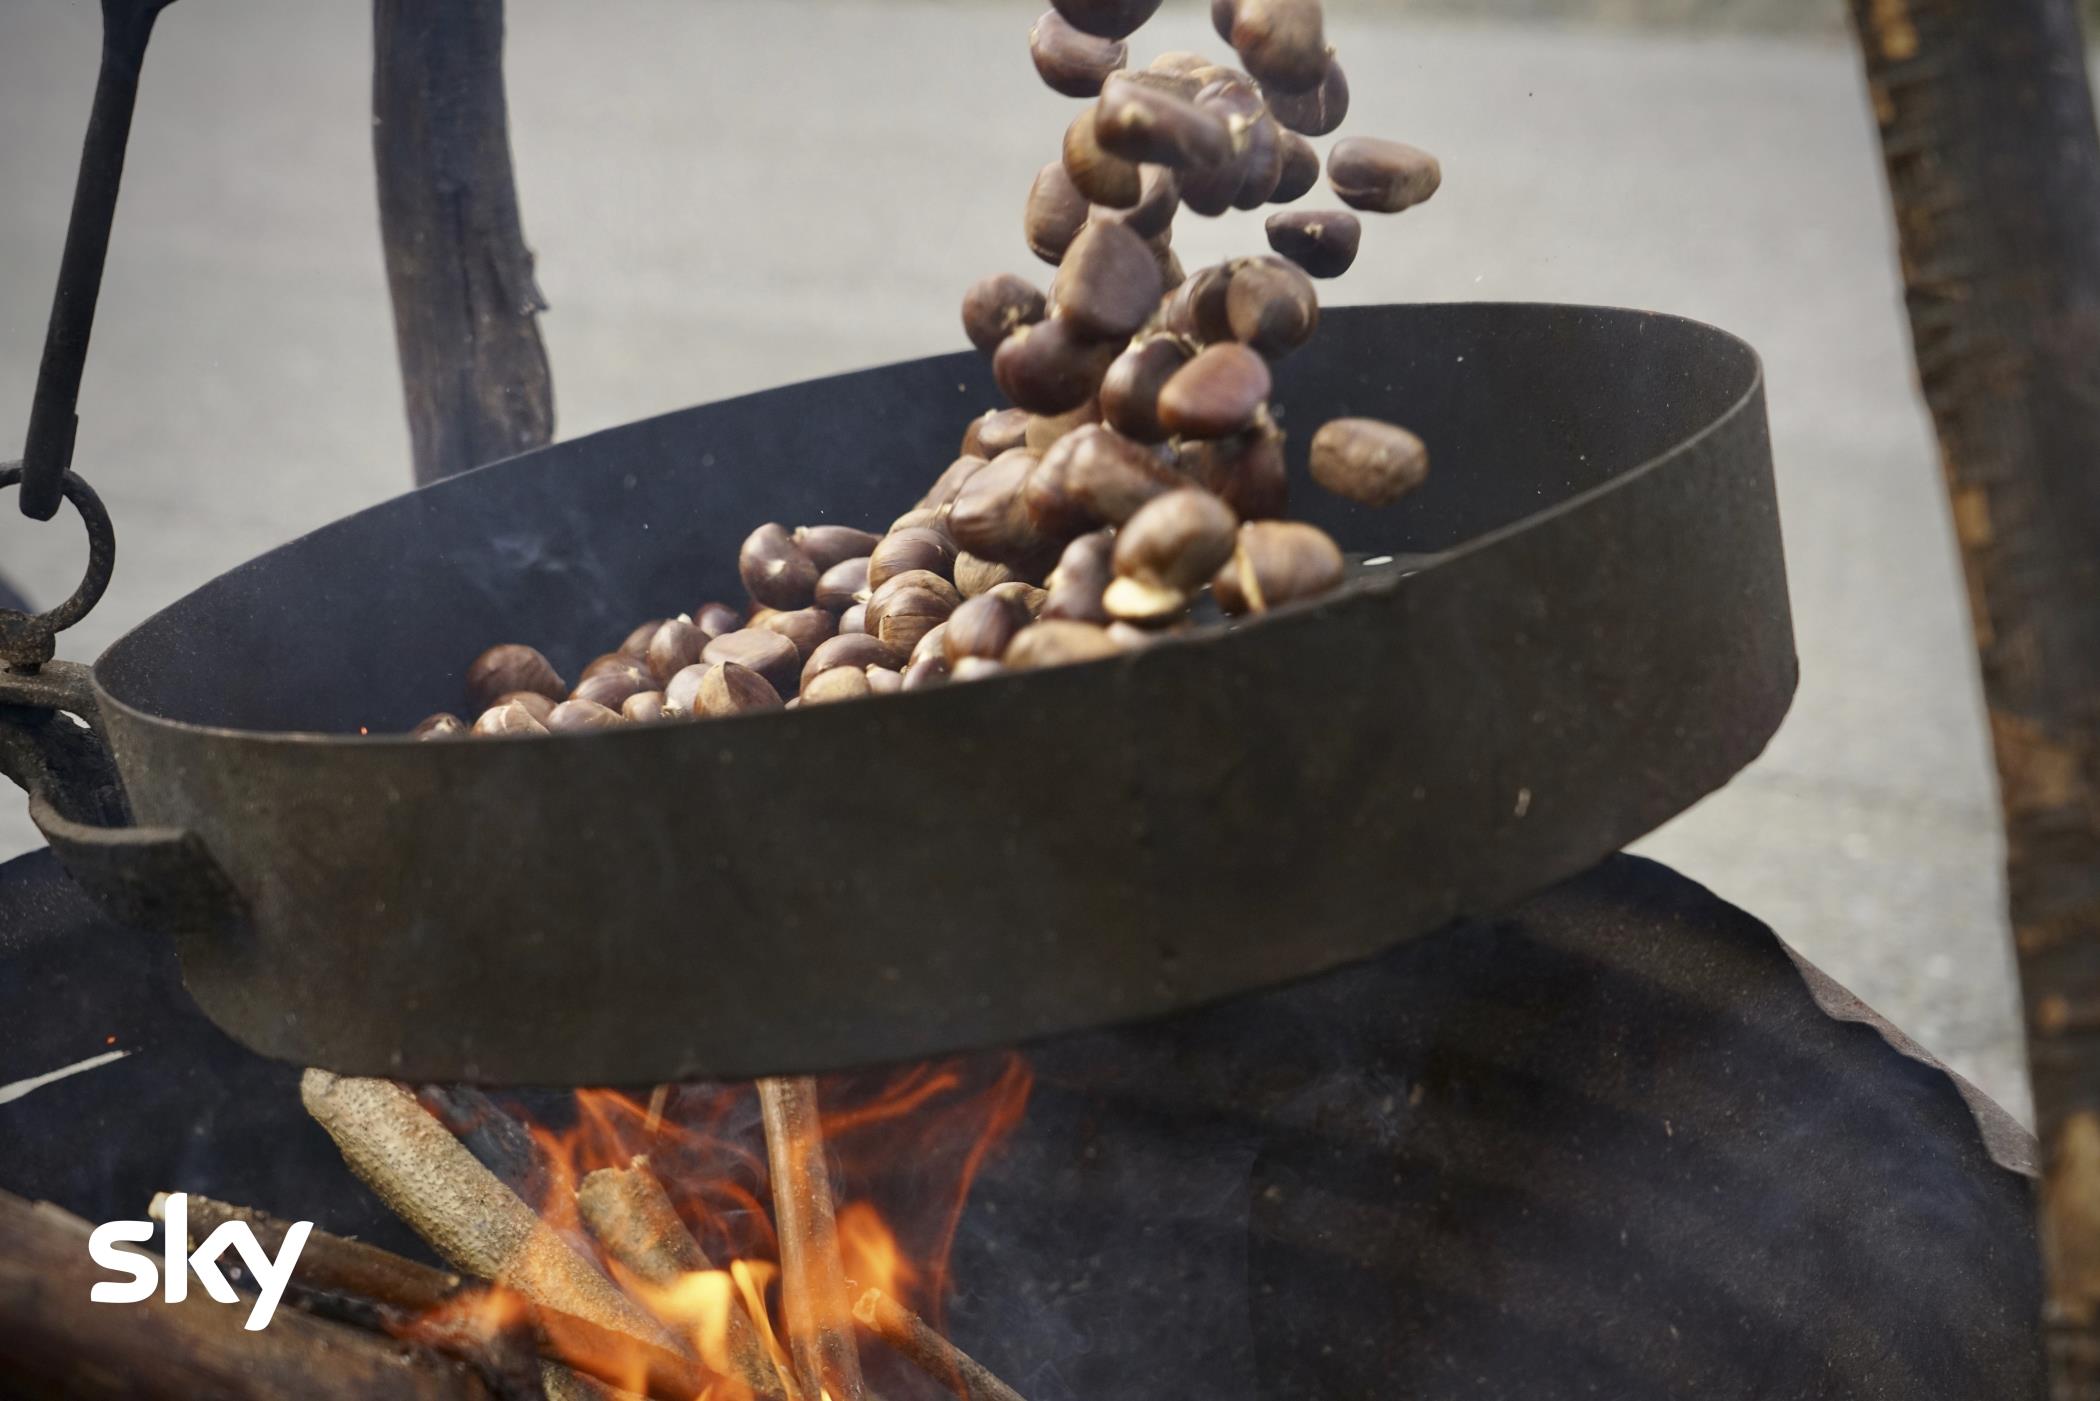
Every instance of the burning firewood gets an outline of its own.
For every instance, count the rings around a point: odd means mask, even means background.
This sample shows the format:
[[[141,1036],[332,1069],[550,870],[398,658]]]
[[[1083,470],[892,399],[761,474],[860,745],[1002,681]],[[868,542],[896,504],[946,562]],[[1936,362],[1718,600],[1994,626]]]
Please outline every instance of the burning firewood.
[[[292,1286],[318,1314],[340,1309],[389,1333],[478,1360],[484,1358],[504,1321],[514,1321],[528,1330],[538,1354],[571,1370],[609,1384],[638,1385],[655,1401],[689,1401],[704,1390],[711,1378],[682,1355],[575,1316],[534,1304],[503,1286],[422,1264],[369,1244],[316,1230],[309,1233],[294,1270]],[[192,1195],[187,1199],[191,1229],[200,1237],[227,1221],[243,1221],[273,1257],[281,1248],[289,1224],[262,1211]],[[148,1213],[160,1220],[166,1196],[155,1196]]]
[[[402,1087],[385,1080],[342,1077],[310,1068],[300,1083],[305,1108],[337,1144],[351,1170],[454,1267],[510,1286],[533,1302],[658,1345],[675,1345],[659,1324],[578,1253],[470,1153]]]
[[[851,1303],[841,1258],[831,1185],[813,1078],[769,1078],[758,1082],[782,1266],[782,1306],[797,1387],[810,1399],[828,1394],[832,1401],[863,1401],[866,1396],[853,1328]]]
[[[587,1229],[612,1260],[650,1286],[670,1291],[692,1276],[718,1268],[686,1227],[645,1157],[637,1155],[626,1168],[610,1167],[590,1172],[577,1191],[577,1205]],[[770,1354],[745,1308],[726,1290],[723,1326],[726,1369],[766,1401],[787,1401],[788,1392]]]
[[[854,1306],[854,1316],[920,1371],[964,1401],[1024,1401],[1018,1394],[981,1364],[938,1333],[918,1315],[880,1290],[870,1287]]]

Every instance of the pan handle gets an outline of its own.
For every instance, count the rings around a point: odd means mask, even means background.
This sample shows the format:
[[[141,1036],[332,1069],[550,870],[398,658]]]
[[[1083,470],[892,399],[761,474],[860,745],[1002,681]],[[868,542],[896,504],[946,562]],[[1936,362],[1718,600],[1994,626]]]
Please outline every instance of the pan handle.
[[[142,928],[176,930],[223,928],[245,916],[243,902],[199,837],[181,828],[135,826],[116,766],[96,725],[99,711],[88,668],[77,664],[53,660],[34,672],[0,669],[0,771],[26,791],[30,816],[71,877],[115,919]]]

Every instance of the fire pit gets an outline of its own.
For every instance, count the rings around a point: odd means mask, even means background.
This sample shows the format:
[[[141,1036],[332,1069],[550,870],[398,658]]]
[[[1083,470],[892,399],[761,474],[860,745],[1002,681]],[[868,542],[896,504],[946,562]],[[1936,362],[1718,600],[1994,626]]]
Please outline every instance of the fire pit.
[[[1459,925],[1303,986],[1148,1025],[965,1058],[889,1126],[834,1127],[842,1216],[875,1210],[914,1268],[931,1268],[968,1155],[987,1140],[945,1260],[953,1298],[938,1311],[922,1276],[906,1295],[1030,1401],[1193,1394],[1238,1398],[1425,1396],[1978,1397],[2035,1395],[2039,1371],[2027,1136],[1735,910],[1652,863],[1621,857],[1492,921]],[[0,1184],[98,1219],[138,1216],[158,1191],[200,1192],[420,1256],[419,1243],[343,1167],[335,1147],[299,1107],[299,1071],[247,1053],[206,1022],[184,996],[164,938],[107,923],[44,855],[0,869],[0,924],[11,930],[0,991],[8,1064],[62,1065],[115,1045],[134,1054],[0,1104]],[[695,1083],[652,1097],[512,1091],[493,1100],[572,1146],[583,1169],[648,1153],[709,1245],[763,1237],[766,1182],[751,1086]],[[869,1340],[871,1378],[891,1399],[940,1394]],[[826,1077],[827,1101],[875,1104],[899,1073]],[[1000,1085],[1018,1067],[1033,1084],[1018,1123],[993,1124]],[[47,1324],[60,1338],[94,1311],[60,1298]],[[0,1367],[26,1347],[0,1307]]]

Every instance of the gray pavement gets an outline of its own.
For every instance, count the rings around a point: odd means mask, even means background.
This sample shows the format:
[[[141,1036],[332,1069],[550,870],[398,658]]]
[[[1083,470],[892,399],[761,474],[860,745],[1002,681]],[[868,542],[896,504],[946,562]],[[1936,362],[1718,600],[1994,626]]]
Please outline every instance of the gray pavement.
[[[1711,320],[1747,336],[1766,356],[1804,679],[1794,712],[1769,754],[1732,785],[1640,846],[1746,907],[2016,1112],[2028,1112],[2002,908],[1999,838],[1961,595],[1928,427],[1914,393],[1878,160],[1851,55],[1839,42],[1440,22],[1349,5],[1330,24],[1357,80],[1352,130],[1400,135],[1440,153],[1447,183],[1433,205],[1375,229],[1337,300],[1555,299],[1651,306]],[[1020,196],[1035,165],[1052,156],[1069,108],[1033,82],[1021,40],[1035,7],[1025,1],[512,0],[511,94],[523,209],[552,311],[544,321],[565,435],[784,380],[955,347],[959,290],[981,271],[1032,268],[1016,230]],[[152,609],[255,552],[403,488],[408,469],[370,185],[367,6],[192,0],[167,12],[155,45],[83,403],[78,462],[107,496],[124,536],[120,573],[102,610],[68,641],[85,658]],[[16,441],[26,411],[91,75],[95,8],[81,0],[10,0],[0,14],[0,388],[0,441]],[[0,565],[47,598],[69,589],[81,556],[74,531],[31,528],[0,509]],[[1188,265],[1259,244],[1256,220],[1187,221],[1179,242]],[[1195,0],[1174,0],[1140,50],[1214,46]],[[0,855],[29,845],[27,826],[0,810]]]

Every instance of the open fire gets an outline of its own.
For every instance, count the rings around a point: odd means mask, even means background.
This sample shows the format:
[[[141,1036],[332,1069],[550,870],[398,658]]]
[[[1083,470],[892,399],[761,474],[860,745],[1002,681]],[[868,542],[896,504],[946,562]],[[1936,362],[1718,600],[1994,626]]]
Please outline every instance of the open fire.
[[[308,1294],[363,1296],[379,1326],[427,1344],[486,1353],[504,1339],[529,1339],[550,1398],[602,1395],[605,1383],[629,1393],[690,1401],[858,1401],[866,1396],[1008,1398],[1016,1394],[940,1335],[955,1234],[979,1168],[1024,1115],[1033,1075],[1018,1053],[878,1073],[729,1085],[661,1086],[645,1097],[592,1089],[543,1107],[536,1123],[477,1090],[308,1074],[301,1089],[307,1106],[358,1175],[453,1267],[492,1286],[450,1277],[358,1244],[317,1235],[294,1284]]]

